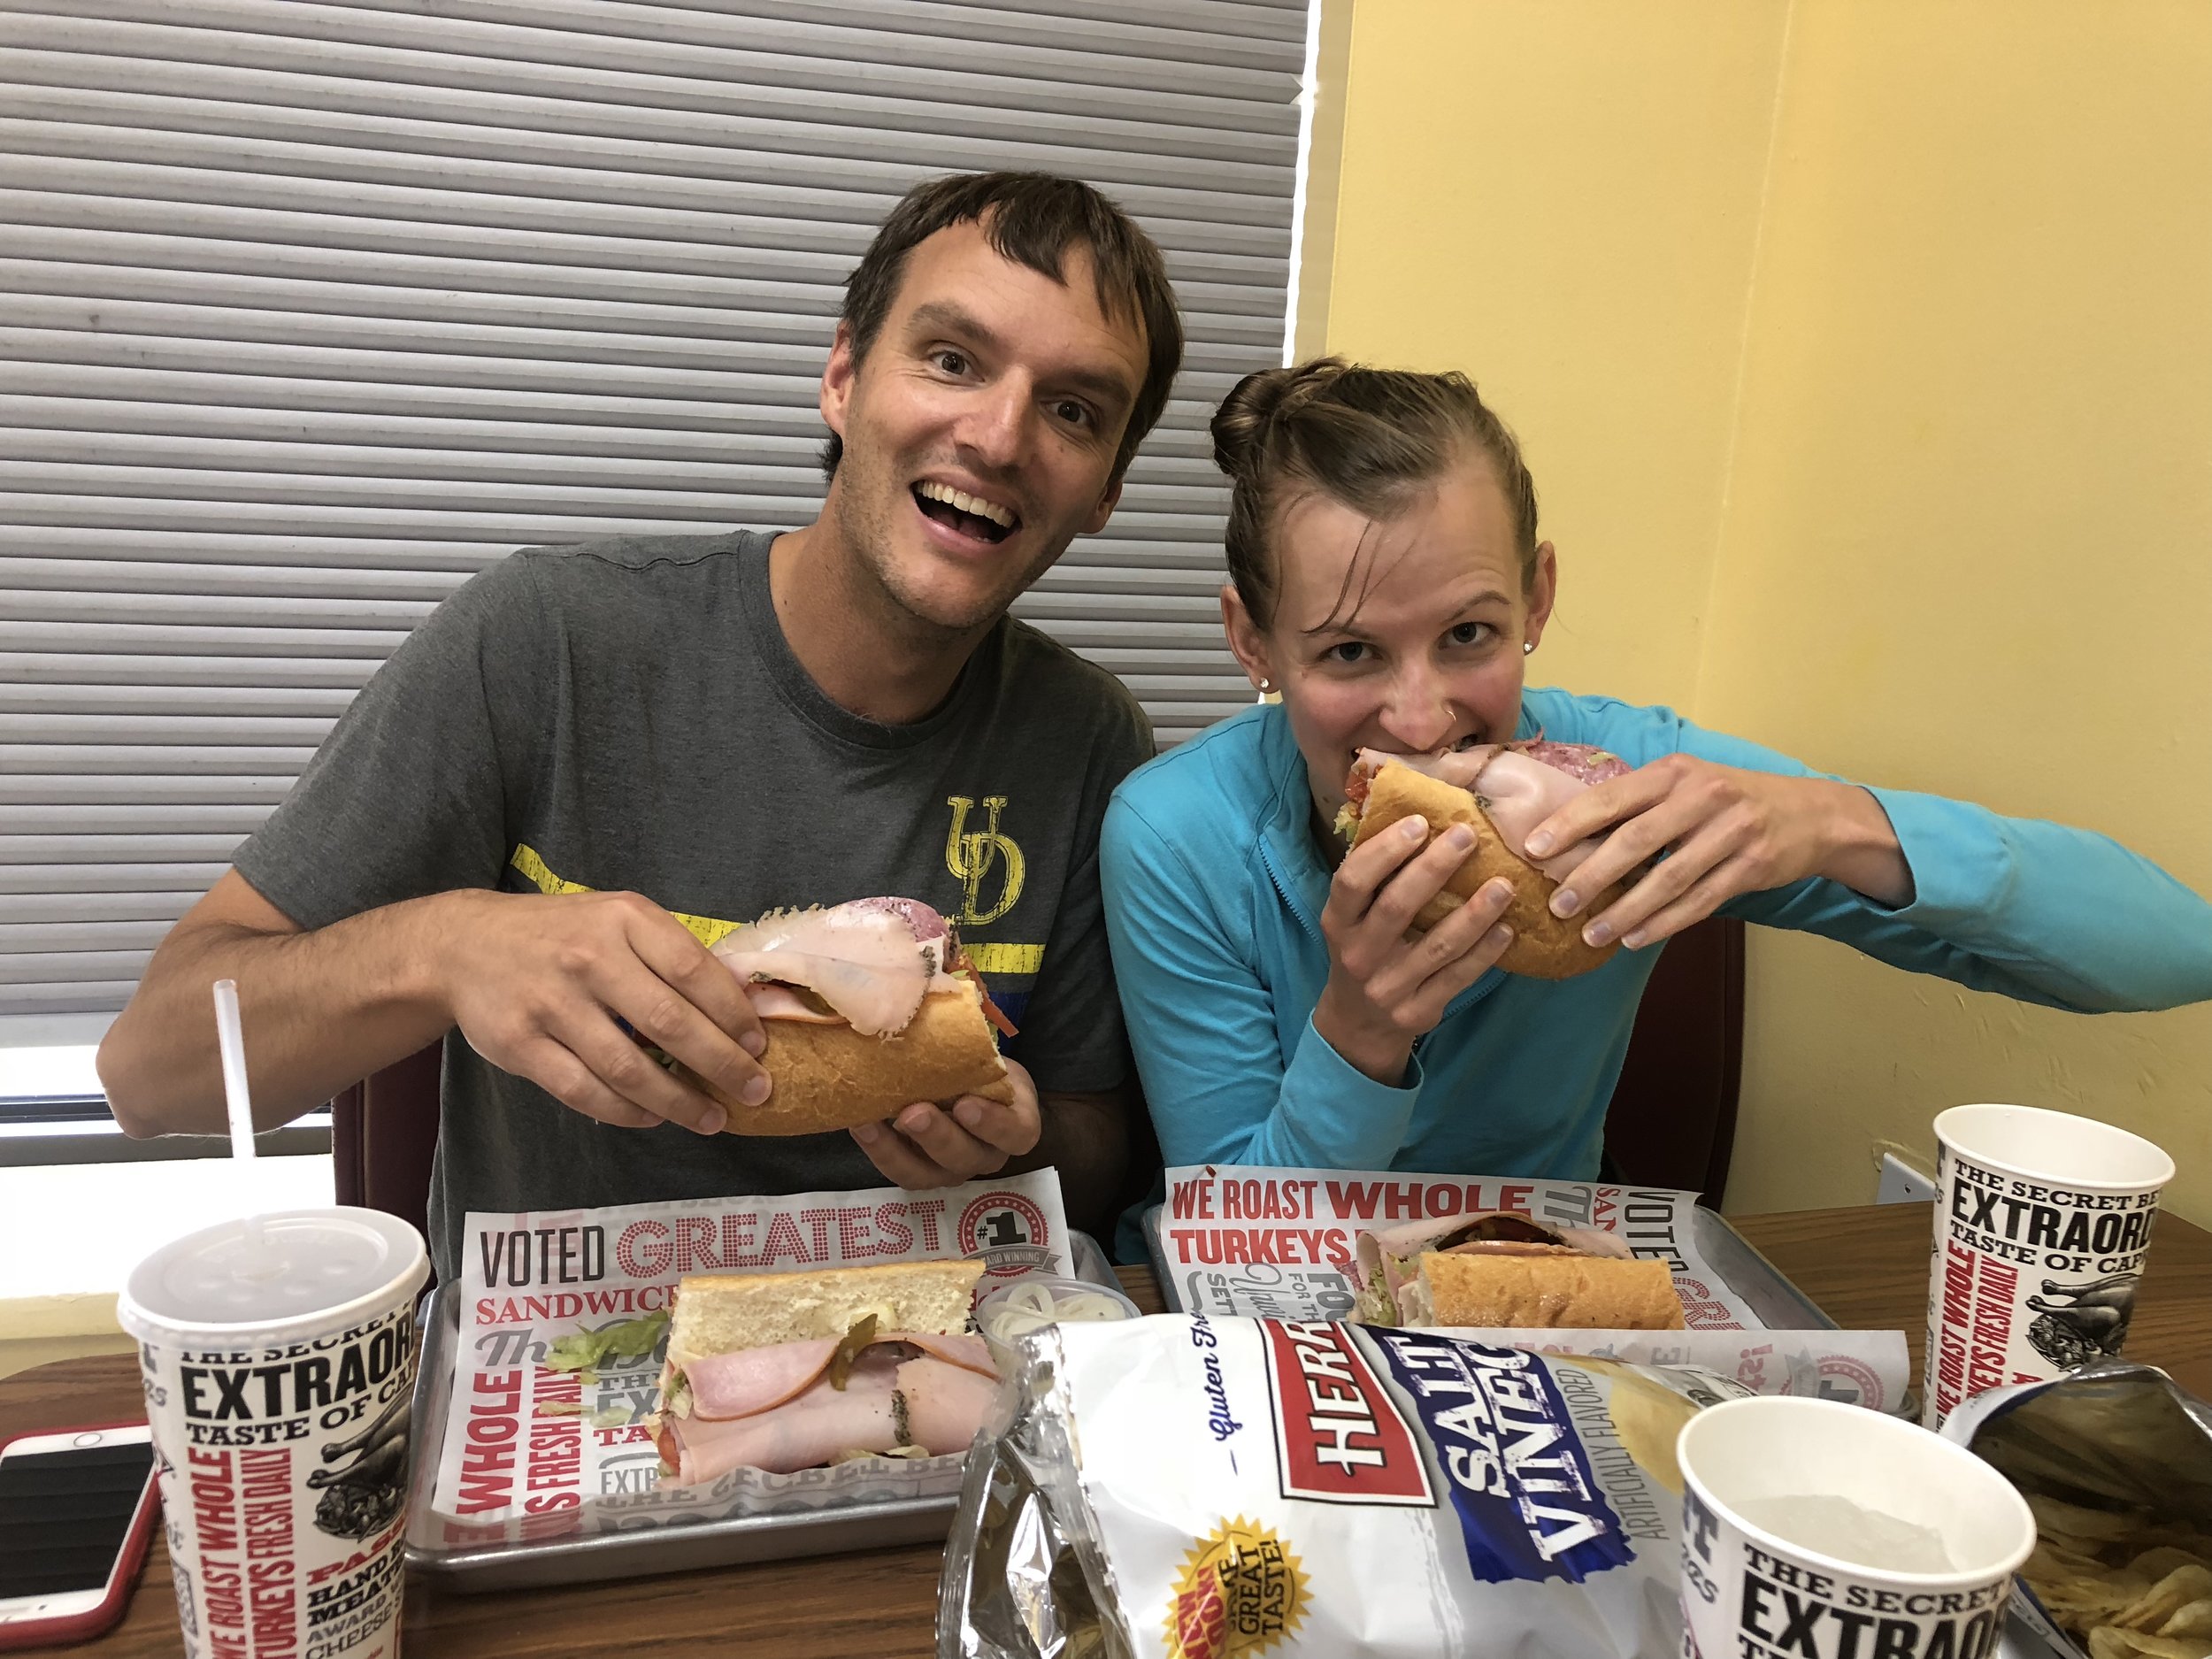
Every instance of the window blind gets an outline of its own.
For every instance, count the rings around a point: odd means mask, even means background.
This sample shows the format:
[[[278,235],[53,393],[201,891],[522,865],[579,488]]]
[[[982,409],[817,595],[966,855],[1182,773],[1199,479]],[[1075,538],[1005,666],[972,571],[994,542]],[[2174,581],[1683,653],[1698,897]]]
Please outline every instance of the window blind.
[[[511,0],[334,6],[289,0],[33,0],[0,24],[0,1016],[104,1014],[122,1006],[157,941],[281,795],[357,690],[411,627],[472,573],[513,547],[613,534],[798,525],[819,504],[818,384],[845,276],[900,193],[943,171],[1031,166],[1085,177],[1122,202],[1164,248],[1190,334],[1185,371],[1105,534],[1078,541],[1016,611],[1125,678],[1171,742],[1249,699],[1219,634],[1223,488],[1207,457],[1206,417],[1237,376],[1280,360],[1307,12],[1304,0],[728,0],[719,4]]]

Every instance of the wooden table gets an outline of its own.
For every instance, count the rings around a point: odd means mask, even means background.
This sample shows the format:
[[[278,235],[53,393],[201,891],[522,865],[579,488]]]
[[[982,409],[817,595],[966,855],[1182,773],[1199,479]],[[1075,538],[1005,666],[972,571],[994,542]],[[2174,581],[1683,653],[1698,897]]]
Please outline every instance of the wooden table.
[[[932,1545],[566,1588],[465,1596],[410,1582],[403,1649],[414,1659],[521,1659],[526,1655],[675,1656],[733,1645],[761,1659],[925,1658],[932,1654],[941,1547]],[[1846,1327],[1904,1329],[1917,1364],[1923,1345],[1931,1218],[1927,1204],[1831,1210],[1732,1218],[1740,1232]],[[2162,1217],[2131,1328],[2128,1355],[2163,1366],[2194,1394],[2212,1399],[2212,1235],[2170,1215]],[[55,1363],[0,1380],[0,1434],[135,1417],[141,1409],[134,1360],[124,1355]],[[165,1550],[157,1538],[148,1569],[121,1625],[81,1652],[118,1655],[173,1655],[181,1652]],[[1156,1312],[1159,1294],[1148,1271],[1123,1269],[1123,1281],[1140,1305]]]

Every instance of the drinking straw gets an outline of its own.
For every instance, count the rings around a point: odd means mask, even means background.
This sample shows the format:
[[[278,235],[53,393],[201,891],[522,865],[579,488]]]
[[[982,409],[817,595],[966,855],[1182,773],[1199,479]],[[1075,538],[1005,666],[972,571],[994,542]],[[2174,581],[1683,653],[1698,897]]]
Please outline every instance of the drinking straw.
[[[255,1157],[254,1132],[244,1053],[239,999],[235,981],[223,979],[213,985],[219,1041],[233,1158],[250,1160]],[[266,1254],[266,1240],[259,1215],[249,1215],[245,1221],[246,1238],[250,1252],[257,1257]]]

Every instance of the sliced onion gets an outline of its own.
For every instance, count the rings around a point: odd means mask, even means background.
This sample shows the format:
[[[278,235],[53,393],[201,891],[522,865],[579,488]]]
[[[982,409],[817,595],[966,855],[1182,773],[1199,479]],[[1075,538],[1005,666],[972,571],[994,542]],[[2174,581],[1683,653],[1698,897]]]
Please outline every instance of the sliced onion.
[[[983,1333],[1002,1344],[1058,1322],[1108,1322],[1127,1318],[1128,1311],[1125,1305],[1110,1296],[1094,1292],[1080,1292],[1058,1295],[1042,1285],[1017,1284],[999,1298],[984,1315]]]

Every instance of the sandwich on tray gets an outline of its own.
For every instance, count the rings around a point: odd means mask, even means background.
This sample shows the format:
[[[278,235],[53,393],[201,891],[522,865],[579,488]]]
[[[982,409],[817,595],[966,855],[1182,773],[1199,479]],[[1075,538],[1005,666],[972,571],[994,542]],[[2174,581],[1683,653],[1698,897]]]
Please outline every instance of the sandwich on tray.
[[[785,1273],[687,1276],[678,1285],[653,1426],[666,1485],[695,1486],[745,1466],[781,1473],[867,1456],[913,1457],[964,1452],[982,1425],[996,1387],[996,1371],[981,1337],[969,1333],[972,1300],[981,1262],[935,1259]]]
[[[1665,1261],[1636,1258],[1617,1236],[1600,1230],[1549,1227],[1516,1211],[1498,1211],[1414,1223],[1361,1234],[1355,1246],[1360,1287],[1354,1319],[1364,1324],[1400,1326],[1663,1330],[1685,1328],[1683,1309]]]
[[[726,934],[711,950],[747,986],[768,1043],[760,1061],[773,1083],[769,1100],[749,1107],[661,1057],[726,1108],[727,1133],[757,1135],[801,1135],[881,1121],[918,1100],[948,1103],[969,1094],[1010,1104],[1015,1096],[996,1041],[1014,1029],[990,999],[946,918],[918,900],[878,896],[822,909],[776,912]]]
[[[1525,856],[1525,838],[1535,827],[1584,790],[1632,770],[1623,759],[1598,748],[1536,739],[1425,755],[1394,755],[1363,749],[1351,769],[1336,827],[1356,848],[1409,815],[1425,818],[1431,840],[1453,826],[1464,823],[1476,833],[1476,847],[1440,893],[1414,918],[1413,928],[1423,932],[1442,920],[1494,876],[1505,875],[1515,884],[1515,897],[1502,918],[1515,935],[1498,964],[1508,972],[1550,980],[1571,977],[1603,964],[1618,947],[1590,948],[1579,936],[1585,921],[1610,904],[1621,890],[1617,883],[1587,901],[1577,918],[1561,918],[1549,912],[1549,899],[1560,882],[1593,853],[1603,837],[1591,838],[1540,863]]]

